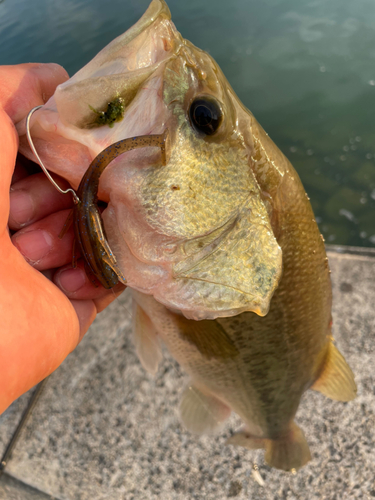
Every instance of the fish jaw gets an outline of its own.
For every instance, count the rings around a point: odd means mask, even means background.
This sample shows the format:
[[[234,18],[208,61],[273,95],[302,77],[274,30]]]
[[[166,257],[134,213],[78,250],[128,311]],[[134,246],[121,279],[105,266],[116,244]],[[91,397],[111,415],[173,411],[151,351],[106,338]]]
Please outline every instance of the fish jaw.
[[[139,135],[163,132],[165,127],[162,117],[162,110],[155,107],[160,100],[156,95],[161,86],[158,76],[158,70],[165,60],[174,56],[182,39],[171,21],[169,8],[163,0],[153,0],[145,13],[137,23],[99,52],[91,61],[68,80],[57,87],[54,94],[41,109],[34,113],[30,122],[30,131],[38,153],[48,170],[57,173],[65,178],[76,188],[92,160],[106,147],[122,139]],[[113,127],[93,127],[97,115],[94,110],[103,110],[115,97],[121,97],[124,101],[127,118],[120,121]],[[25,120],[16,125],[21,139],[20,149],[24,155],[34,160],[25,136]],[[143,101],[146,106],[130,106],[137,94],[143,94],[138,101]],[[108,193],[99,192],[101,200],[108,198]]]
[[[47,168],[66,178],[75,188],[94,157],[109,145],[128,137],[163,133],[167,127],[171,136],[170,159],[165,167],[161,164],[159,151],[145,149],[127,153],[113,161],[100,178],[99,199],[110,203],[103,214],[105,230],[122,274],[130,287],[152,295],[160,302],[192,319],[211,319],[251,311],[261,315],[267,314],[272,296],[280,280],[282,264],[282,253],[274,235],[267,206],[251,167],[252,146],[245,143],[238,112],[242,107],[219,68],[210,56],[182,38],[171,21],[168,6],[161,0],[154,0],[147,11],[137,24],[102,50],[91,62],[65,83],[57,87],[55,94],[44,107],[32,115],[31,132],[37,149]],[[206,138],[193,129],[189,115],[189,105],[198,96],[213,98],[221,107],[224,117],[217,134]],[[107,103],[122,98],[125,110],[123,118],[108,126],[94,126],[97,115]],[[21,150],[30,155],[21,137]]]

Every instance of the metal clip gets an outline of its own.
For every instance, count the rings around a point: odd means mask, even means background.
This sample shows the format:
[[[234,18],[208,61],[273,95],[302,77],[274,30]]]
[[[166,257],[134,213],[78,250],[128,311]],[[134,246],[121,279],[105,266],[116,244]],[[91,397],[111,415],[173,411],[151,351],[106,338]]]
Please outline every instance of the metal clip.
[[[28,142],[32,151],[37,159],[40,166],[49,180],[58,191],[63,194],[68,194],[66,193],[71,192],[73,196],[73,200],[75,204],[80,203],[80,200],[76,193],[73,189],[69,188],[65,190],[61,189],[59,185],[57,184],[48,171],[41,160],[36,150],[31,137],[30,130],[30,121],[31,117],[34,112],[42,107],[42,105],[34,107],[29,113],[26,119],[26,134]]]

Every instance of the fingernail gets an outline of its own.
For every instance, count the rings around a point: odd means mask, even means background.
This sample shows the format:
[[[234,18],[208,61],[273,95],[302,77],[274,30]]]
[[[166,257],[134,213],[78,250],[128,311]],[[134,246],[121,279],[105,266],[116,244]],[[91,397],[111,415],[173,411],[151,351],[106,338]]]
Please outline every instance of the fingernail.
[[[32,263],[36,263],[48,255],[52,248],[53,243],[53,239],[51,235],[46,231],[42,230],[35,230],[19,234],[13,237],[13,242],[25,258]]]
[[[34,203],[31,197],[27,192],[20,190],[10,191],[10,220],[16,225],[21,227],[34,217]]]
[[[79,268],[75,269],[72,268],[61,271],[58,280],[61,287],[67,292],[75,292],[79,290],[86,282],[86,276],[84,272]]]

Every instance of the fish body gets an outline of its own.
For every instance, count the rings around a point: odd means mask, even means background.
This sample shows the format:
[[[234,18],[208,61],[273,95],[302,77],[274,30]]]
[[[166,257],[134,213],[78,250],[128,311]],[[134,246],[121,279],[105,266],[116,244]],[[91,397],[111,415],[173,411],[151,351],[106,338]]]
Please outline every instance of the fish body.
[[[227,418],[233,409],[246,424],[242,431],[230,439],[229,443],[255,448],[266,448],[266,460],[270,465],[287,470],[299,468],[310,459],[309,449],[302,433],[293,421],[303,392],[311,387],[334,399],[348,401],[355,397],[356,389],[352,372],[333,343],[331,331],[331,287],[328,263],[323,242],[315,221],[311,206],[296,172],[261,129],[255,130],[258,148],[255,152],[261,172],[261,151],[267,151],[267,156],[274,159],[279,178],[279,183],[274,183],[275,172],[271,172],[271,179],[261,175],[259,179],[263,189],[274,185],[271,195],[274,201],[273,228],[283,252],[283,276],[273,296],[268,314],[262,317],[250,312],[211,321],[193,321],[172,312],[149,296],[133,293],[138,305],[150,319],[148,329],[145,321],[136,321],[142,314],[135,315],[135,336],[145,338],[145,330],[150,340],[154,334],[154,345],[149,344],[151,350],[156,353],[157,337],[161,338],[171,353],[191,376],[191,383],[184,393],[180,409],[182,418],[187,428],[197,433],[211,432]],[[138,349],[146,369],[155,369],[155,364],[149,361],[155,357]],[[136,345],[143,341],[136,340]]]
[[[206,53],[182,38],[171,21],[169,9],[163,0],[154,0],[137,24],[102,50],[90,63],[57,89],[54,96],[32,118],[31,132],[38,151],[46,166],[77,186],[93,159],[109,145],[130,137],[170,132],[169,161],[163,166],[158,149],[146,148],[128,152],[117,158],[105,169],[100,179],[98,197],[109,203],[102,215],[108,242],[121,274],[134,292],[135,343],[140,359],[146,368],[155,373],[161,356],[158,340],[162,339],[172,354],[191,376],[191,386],[185,391],[180,407],[182,419],[187,427],[196,433],[211,432],[235,410],[245,423],[244,430],[231,438],[231,442],[253,448],[266,447],[266,460],[270,465],[287,470],[302,466],[311,457],[303,433],[293,422],[302,393],[312,387],[333,398],[348,401],[356,395],[353,374],[331,340],[331,286],[325,249],[309,201],[296,172],[234,93],[215,61]],[[25,139],[20,137],[21,152],[30,156]]]

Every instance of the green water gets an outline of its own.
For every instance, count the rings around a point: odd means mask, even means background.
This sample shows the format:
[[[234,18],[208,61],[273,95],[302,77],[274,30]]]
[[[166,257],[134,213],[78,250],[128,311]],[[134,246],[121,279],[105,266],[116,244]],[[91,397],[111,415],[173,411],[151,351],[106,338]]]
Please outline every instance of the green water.
[[[375,246],[375,152],[374,137],[375,105],[375,2],[371,0],[230,0],[190,0],[186,2],[170,0],[169,4],[174,22],[183,35],[201,48],[209,51],[217,61],[241,99],[295,166],[311,199],[320,228],[328,242],[348,245]],[[104,46],[134,23],[148,6],[148,0],[114,0],[106,3],[101,0],[0,0],[0,65],[34,61],[61,63],[71,75],[88,61]]]

